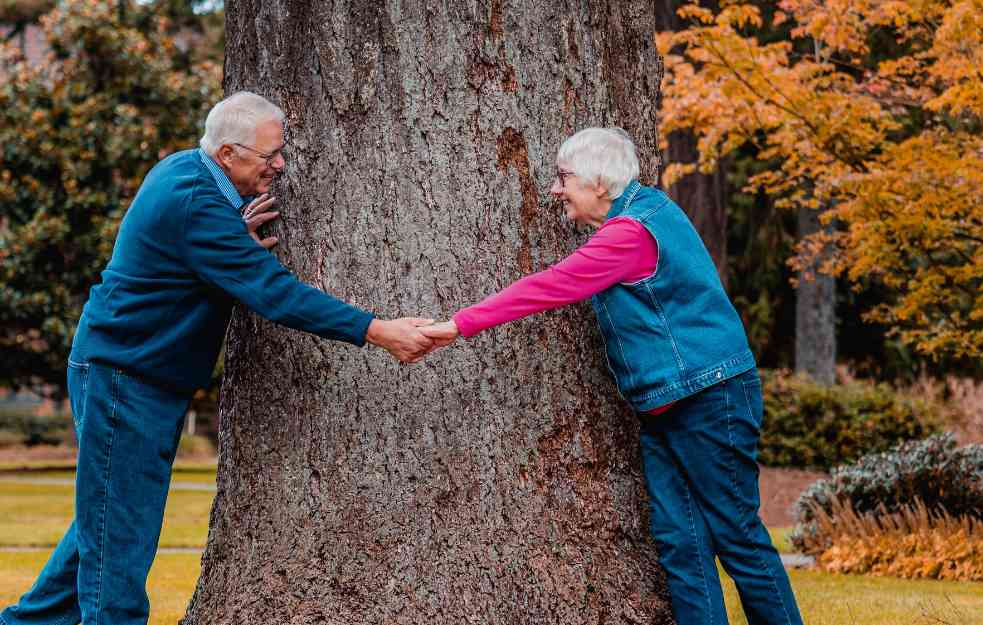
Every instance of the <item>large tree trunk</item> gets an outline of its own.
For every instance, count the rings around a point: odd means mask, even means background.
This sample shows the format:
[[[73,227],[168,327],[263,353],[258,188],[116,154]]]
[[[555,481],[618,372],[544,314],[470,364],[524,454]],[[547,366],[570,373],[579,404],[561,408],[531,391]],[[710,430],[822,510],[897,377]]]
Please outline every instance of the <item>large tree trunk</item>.
[[[710,174],[696,173],[688,175],[666,190],[667,194],[686,212],[707,248],[715,264],[722,283],[727,286],[727,188],[726,171],[729,163],[724,158]],[[699,155],[694,134],[689,131],[677,131],[669,134],[666,163],[696,163]],[[675,13],[685,3],[679,0],[660,0],[654,3],[657,29],[661,31],[678,31],[686,28],[690,25]],[[703,0],[700,5],[714,10],[718,10],[719,2]]]
[[[806,374],[822,384],[833,384],[835,380],[836,344],[835,277],[817,272],[824,257],[820,256],[815,264],[799,273],[796,294],[795,371]],[[817,232],[824,227],[819,220],[819,211],[807,208],[799,208],[798,225],[800,239]]]
[[[218,487],[198,586],[184,624],[258,623],[671,623],[662,572],[647,533],[647,512],[637,453],[637,420],[621,402],[605,369],[599,337],[590,309],[583,304],[504,326],[431,355],[422,365],[400,366],[378,349],[358,349],[282,329],[239,309],[230,329],[222,394]],[[582,239],[548,197],[556,149],[568,132],[591,125],[620,125],[634,135],[650,180],[658,168],[654,108],[663,67],[652,43],[652,7],[641,0],[582,3],[536,0],[478,2],[227,0],[226,92],[252,88],[282,105],[291,123],[288,169],[276,193],[282,210],[277,255],[301,278],[386,317],[421,314],[440,318],[569,253]]]

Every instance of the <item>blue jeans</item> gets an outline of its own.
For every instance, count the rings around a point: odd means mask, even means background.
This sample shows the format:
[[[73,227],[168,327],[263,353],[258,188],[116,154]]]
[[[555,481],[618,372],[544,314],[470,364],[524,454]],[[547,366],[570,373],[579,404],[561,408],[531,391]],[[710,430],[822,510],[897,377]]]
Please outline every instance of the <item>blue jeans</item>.
[[[145,625],[150,611],[145,582],[157,549],[172,467],[189,398],[171,393],[126,375],[117,369],[92,363],[68,361],[68,388],[79,443],[75,498],[75,518],[49,559],[32,588],[14,605],[1,612],[0,620],[7,625]]]
[[[642,417],[641,450],[651,509],[651,533],[658,546],[660,561],[666,570],[674,615],[678,625],[719,625],[728,623],[715,557],[734,580],[749,625],[801,625],[802,621],[785,569],[758,514],[759,504],[757,446],[762,418],[761,384],[756,370],[751,370],[677,402],[665,414]]]

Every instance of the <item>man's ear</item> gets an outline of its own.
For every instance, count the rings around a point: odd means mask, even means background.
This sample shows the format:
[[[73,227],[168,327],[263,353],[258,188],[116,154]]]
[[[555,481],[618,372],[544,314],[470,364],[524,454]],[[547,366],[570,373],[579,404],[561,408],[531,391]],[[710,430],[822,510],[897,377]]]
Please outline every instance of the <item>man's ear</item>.
[[[224,167],[230,167],[236,154],[232,145],[225,144],[220,146],[215,155],[216,160]]]

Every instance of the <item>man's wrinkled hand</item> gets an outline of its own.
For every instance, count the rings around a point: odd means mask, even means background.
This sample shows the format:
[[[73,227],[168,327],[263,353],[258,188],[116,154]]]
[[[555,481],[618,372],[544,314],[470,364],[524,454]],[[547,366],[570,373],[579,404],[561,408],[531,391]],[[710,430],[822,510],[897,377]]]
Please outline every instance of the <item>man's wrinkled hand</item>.
[[[427,319],[410,317],[391,320],[374,319],[370,324],[366,336],[366,341],[374,345],[384,348],[399,361],[405,363],[419,362],[426,354],[434,348],[434,341],[420,331],[420,326],[426,326],[433,323],[433,319]]]
[[[243,212],[243,218],[247,225],[247,229],[251,237],[260,245],[266,249],[269,249],[276,245],[278,241],[277,237],[273,236],[261,239],[256,231],[263,225],[279,216],[279,212],[271,210],[277,199],[265,193],[258,196],[246,206]]]
[[[443,322],[421,327],[420,332],[434,341],[435,348],[447,346],[455,341],[460,335],[459,329],[453,319]]]

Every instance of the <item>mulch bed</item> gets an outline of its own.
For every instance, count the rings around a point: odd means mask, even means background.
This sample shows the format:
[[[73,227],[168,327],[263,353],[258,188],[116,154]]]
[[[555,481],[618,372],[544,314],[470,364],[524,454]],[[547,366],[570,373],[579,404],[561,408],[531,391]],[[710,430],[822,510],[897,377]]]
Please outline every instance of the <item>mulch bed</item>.
[[[761,501],[760,517],[768,527],[786,527],[794,524],[792,508],[802,491],[817,480],[828,477],[826,473],[805,470],[761,467],[759,482]]]
[[[18,445],[0,449],[0,463],[37,462],[70,462],[75,460],[77,452],[76,448],[66,445],[46,445],[26,446]]]

